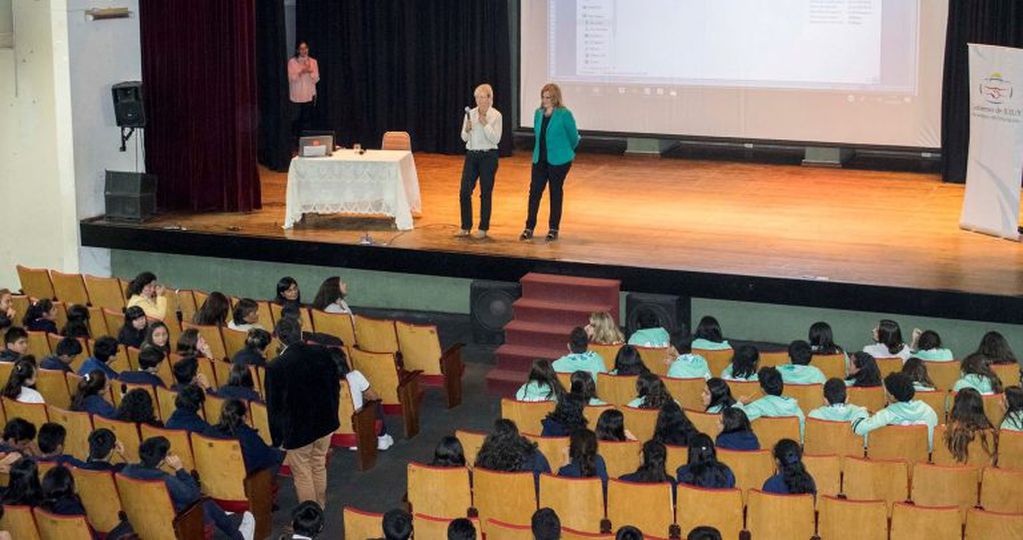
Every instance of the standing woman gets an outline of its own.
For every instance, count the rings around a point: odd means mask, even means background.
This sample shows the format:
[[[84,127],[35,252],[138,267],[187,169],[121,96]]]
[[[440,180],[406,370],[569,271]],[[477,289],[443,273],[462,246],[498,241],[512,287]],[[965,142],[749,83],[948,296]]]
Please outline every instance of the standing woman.
[[[558,238],[562,209],[563,185],[575,155],[575,151],[580,139],[572,113],[563,105],[561,90],[555,83],[549,83],[541,89],[541,107],[536,110],[534,116],[534,126],[535,140],[529,197],[528,215],[524,230],[520,236],[520,240],[528,240],[532,238],[542,195],[546,185],[550,184],[550,205],[549,228],[546,240],[555,242]]]
[[[294,109],[292,129],[296,142],[303,129],[309,129],[314,119],[316,103],[316,85],[320,78],[317,61],[309,55],[309,48],[307,42],[298,42],[294,56],[289,60],[287,66],[289,85],[289,97]]]
[[[485,238],[489,229],[492,195],[498,163],[498,144],[502,136],[502,114],[493,107],[493,88],[488,84],[481,84],[473,91],[477,107],[466,112],[460,137],[466,144],[467,151],[463,169],[459,196],[461,215],[461,227],[456,237],[468,237],[472,226],[472,206],[471,197],[478,177],[480,185],[480,220],[476,238]]]

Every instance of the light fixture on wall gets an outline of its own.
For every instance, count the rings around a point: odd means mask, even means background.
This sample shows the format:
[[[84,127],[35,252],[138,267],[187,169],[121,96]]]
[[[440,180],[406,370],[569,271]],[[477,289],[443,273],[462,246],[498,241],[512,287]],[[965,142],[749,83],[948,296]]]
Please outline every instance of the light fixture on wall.
[[[112,7],[110,8],[92,8],[85,11],[86,19],[94,21],[120,19],[131,18],[132,12],[126,7]]]

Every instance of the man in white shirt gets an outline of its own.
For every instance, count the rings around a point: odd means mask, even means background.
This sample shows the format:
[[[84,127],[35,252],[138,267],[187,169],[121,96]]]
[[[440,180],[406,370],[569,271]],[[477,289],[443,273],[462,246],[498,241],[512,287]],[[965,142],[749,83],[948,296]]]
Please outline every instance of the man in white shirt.
[[[478,178],[480,185],[480,222],[475,237],[481,239],[486,237],[491,214],[491,200],[498,163],[498,147],[502,134],[502,114],[493,107],[493,88],[488,84],[481,84],[473,91],[477,107],[466,112],[461,133],[462,140],[466,142],[467,153],[464,164],[460,189],[461,227],[456,237],[468,237],[472,226],[472,208],[471,197]]]

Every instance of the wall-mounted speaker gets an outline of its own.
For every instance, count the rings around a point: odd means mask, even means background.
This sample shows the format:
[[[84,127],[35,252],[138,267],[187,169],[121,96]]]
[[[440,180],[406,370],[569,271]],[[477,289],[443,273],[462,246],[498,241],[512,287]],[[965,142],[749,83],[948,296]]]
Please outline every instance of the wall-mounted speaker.
[[[478,344],[489,344],[498,345],[504,343],[504,336],[503,327],[513,319],[513,302],[521,296],[521,285],[517,283],[479,280],[475,280],[471,282],[470,293],[470,309],[474,341]]]
[[[142,85],[141,81],[128,81],[112,85],[112,93],[116,123],[119,127],[130,128],[145,128],[146,122]]]
[[[681,332],[688,335],[691,328],[691,303],[690,298],[670,295],[639,293],[627,293],[626,298],[626,318],[625,323],[627,331],[627,335],[631,335],[639,327],[638,323],[639,313],[645,310],[650,310],[657,316],[661,327],[665,328],[669,333]]]

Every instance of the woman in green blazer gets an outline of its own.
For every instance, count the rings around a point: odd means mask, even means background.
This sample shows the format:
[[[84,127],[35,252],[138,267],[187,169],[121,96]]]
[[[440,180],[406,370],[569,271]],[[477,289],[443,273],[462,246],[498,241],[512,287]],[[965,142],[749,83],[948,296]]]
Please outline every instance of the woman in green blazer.
[[[558,239],[562,207],[564,182],[575,156],[575,151],[580,139],[572,113],[563,105],[561,90],[556,84],[550,83],[541,88],[541,107],[534,112],[534,127],[535,139],[528,208],[528,214],[524,230],[520,236],[520,240],[532,239],[540,203],[546,184],[550,184],[550,204],[549,231],[546,237],[546,241],[553,241]]]

